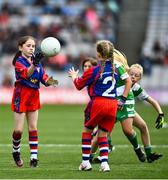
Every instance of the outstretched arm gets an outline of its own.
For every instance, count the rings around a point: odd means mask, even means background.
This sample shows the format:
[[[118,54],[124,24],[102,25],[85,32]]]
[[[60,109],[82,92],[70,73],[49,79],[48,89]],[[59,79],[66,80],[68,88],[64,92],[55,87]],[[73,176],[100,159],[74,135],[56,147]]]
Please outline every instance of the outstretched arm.
[[[149,96],[146,100],[146,101],[152,105],[159,114],[163,114],[163,112],[158,102],[153,98]]]
[[[159,114],[157,118],[155,123],[155,127],[158,129],[162,128],[164,123],[164,114],[159,104],[156,100],[149,96],[146,100],[148,102],[151,104],[152,104],[152,105],[156,110]]]
[[[75,70],[73,66],[72,68],[70,68],[68,72],[69,76],[70,77],[71,77],[76,88],[79,90],[83,89],[84,87],[88,85],[88,83],[92,81],[93,79],[92,77],[91,79],[93,72],[92,74],[93,70],[92,68],[91,68],[84,72],[84,74],[80,77],[78,77],[79,70]]]

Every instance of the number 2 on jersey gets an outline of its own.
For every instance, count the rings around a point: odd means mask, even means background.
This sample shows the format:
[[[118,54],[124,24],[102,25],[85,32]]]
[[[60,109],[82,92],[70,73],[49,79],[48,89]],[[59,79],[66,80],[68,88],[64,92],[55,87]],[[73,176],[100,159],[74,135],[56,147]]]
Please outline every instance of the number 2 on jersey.
[[[113,94],[110,94],[114,88],[116,83],[116,81],[114,78],[113,81],[111,76],[109,76],[107,77],[103,80],[103,84],[107,84],[110,80],[112,82],[111,86],[102,94],[102,96],[109,97],[115,97],[115,96],[114,92]]]

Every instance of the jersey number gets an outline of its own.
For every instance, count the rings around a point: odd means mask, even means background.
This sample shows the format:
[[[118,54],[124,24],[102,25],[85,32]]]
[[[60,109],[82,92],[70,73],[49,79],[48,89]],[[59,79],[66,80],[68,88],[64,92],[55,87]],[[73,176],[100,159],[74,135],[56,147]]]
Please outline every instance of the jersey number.
[[[102,94],[102,96],[109,97],[115,97],[115,94],[110,94],[114,88],[116,83],[116,81],[114,78],[113,81],[111,76],[108,76],[110,77],[106,77],[103,81],[103,84],[107,84],[110,80],[112,82],[111,86]]]

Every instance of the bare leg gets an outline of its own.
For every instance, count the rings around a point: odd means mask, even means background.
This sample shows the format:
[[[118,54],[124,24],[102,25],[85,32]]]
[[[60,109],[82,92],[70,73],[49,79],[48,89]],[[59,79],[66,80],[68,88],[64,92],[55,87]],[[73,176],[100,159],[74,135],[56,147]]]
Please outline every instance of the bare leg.
[[[153,153],[152,154],[152,149],[150,140],[150,136],[148,128],[146,123],[141,117],[138,113],[136,113],[133,121],[133,125],[139,129],[141,133],[141,137],[144,147],[145,152],[147,157],[147,161],[150,163],[154,161],[159,159],[159,158],[163,156],[161,154]]]
[[[149,131],[146,123],[141,117],[138,113],[136,113],[134,118],[133,121],[133,125],[139,129],[141,133],[141,137],[144,147],[151,146],[150,139]]]
[[[132,127],[133,122],[133,118],[128,118],[124,120],[121,122],[121,124],[122,128],[125,135],[127,136],[131,136],[135,134],[135,131],[133,129],[133,125]]]
[[[22,133],[23,132],[24,124],[25,113],[18,113],[14,112],[14,120],[15,122],[14,127],[14,131],[17,133]]]
[[[29,131],[37,130],[38,116],[38,110],[30,112],[27,112],[26,116],[27,118],[28,127]]]
[[[96,153],[96,152],[98,148],[98,135],[96,134],[93,138],[92,140],[91,151],[92,154]]]

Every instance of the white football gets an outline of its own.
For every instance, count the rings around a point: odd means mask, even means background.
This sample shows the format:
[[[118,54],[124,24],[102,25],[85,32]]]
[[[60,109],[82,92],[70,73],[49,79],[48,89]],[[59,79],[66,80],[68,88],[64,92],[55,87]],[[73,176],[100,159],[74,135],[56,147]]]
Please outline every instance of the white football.
[[[53,37],[48,37],[42,40],[40,48],[41,48],[42,53],[46,56],[51,57],[56,55],[60,52],[61,48],[60,42],[55,38]]]

